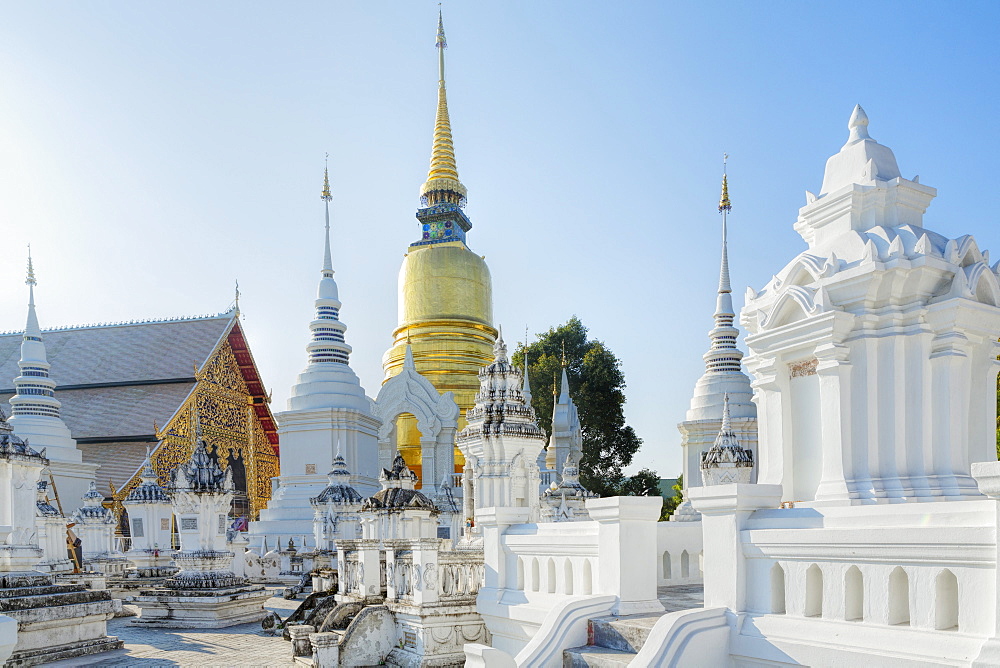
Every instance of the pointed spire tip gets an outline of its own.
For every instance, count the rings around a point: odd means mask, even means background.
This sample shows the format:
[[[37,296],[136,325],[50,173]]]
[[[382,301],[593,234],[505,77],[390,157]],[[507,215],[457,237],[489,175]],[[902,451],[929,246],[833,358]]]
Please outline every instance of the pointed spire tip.
[[[30,245],[29,243],[28,246],[27,273],[26,284],[32,287],[37,286],[37,283],[34,271]]]

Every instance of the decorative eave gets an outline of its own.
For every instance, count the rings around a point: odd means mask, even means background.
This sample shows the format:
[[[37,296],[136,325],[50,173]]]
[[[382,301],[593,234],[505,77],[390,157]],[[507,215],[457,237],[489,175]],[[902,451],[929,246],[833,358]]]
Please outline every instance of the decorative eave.
[[[238,320],[234,318],[233,323],[228,333],[227,338],[238,364],[245,383],[251,395],[253,408],[276,455],[280,453],[277,426],[270,408],[270,397],[266,391],[258,369]]]

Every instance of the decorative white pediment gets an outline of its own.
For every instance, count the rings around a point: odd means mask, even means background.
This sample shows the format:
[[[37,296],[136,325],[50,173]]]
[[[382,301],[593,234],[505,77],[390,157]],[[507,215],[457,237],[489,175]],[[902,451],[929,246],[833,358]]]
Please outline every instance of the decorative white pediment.
[[[971,297],[978,302],[1000,307],[1000,282],[985,262],[978,262],[970,266],[965,267],[962,271],[965,277]]]
[[[382,422],[379,432],[379,440],[388,439],[395,425],[396,418],[405,413],[411,413],[416,418],[421,435],[425,438],[436,438],[444,428],[457,428],[459,410],[452,392],[440,394],[430,381],[416,370],[413,364],[412,354],[408,346],[404,366],[399,374],[391,378],[383,384],[374,403],[374,413]]]
[[[819,313],[826,309],[825,298],[820,299],[821,303],[817,303],[816,292],[805,287],[792,285],[794,286],[787,286],[778,298],[770,311],[760,322],[760,330],[772,329],[793,323]]]

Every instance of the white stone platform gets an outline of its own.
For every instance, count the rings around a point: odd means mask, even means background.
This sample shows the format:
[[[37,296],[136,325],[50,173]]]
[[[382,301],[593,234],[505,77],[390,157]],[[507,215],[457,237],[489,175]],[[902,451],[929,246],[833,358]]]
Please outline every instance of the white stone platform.
[[[271,595],[260,585],[243,585],[239,586],[205,590],[203,596],[196,590],[172,590],[166,588],[142,591],[134,600],[141,608],[141,616],[132,620],[132,624],[138,626],[187,629],[196,628],[222,628],[247,623],[260,622],[267,613],[261,606]]]
[[[132,626],[129,618],[117,618],[108,622],[108,632],[119,637],[125,644],[123,649],[87,657],[47,664],[50,668],[74,668],[78,666],[131,667],[153,668],[158,667],[202,668],[206,666],[237,666],[249,668],[266,667],[289,667],[294,665],[290,643],[282,639],[280,635],[268,635],[262,631],[259,623],[242,624],[223,629],[169,629]],[[281,588],[271,588],[269,593],[276,595],[265,603],[265,607],[285,618],[302,602],[281,599]]]

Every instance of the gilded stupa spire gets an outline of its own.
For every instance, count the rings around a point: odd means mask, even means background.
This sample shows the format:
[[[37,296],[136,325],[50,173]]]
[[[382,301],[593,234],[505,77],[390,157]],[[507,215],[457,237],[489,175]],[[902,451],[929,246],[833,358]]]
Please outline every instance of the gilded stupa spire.
[[[727,215],[732,209],[728,191],[727,166],[728,154],[724,154],[724,158],[722,184],[722,189],[718,209],[722,217],[722,259],[720,273],[720,278],[719,293],[731,293],[731,288],[728,261],[727,234]]]
[[[422,203],[427,206],[444,203],[450,203],[464,206],[466,200],[467,190],[459,180],[447,102],[444,63],[444,50],[447,46],[442,15],[439,8],[439,19],[435,46],[438,50],[439,73],[438,92],[438,102],[431,158],[428,176],[420,191]]]

